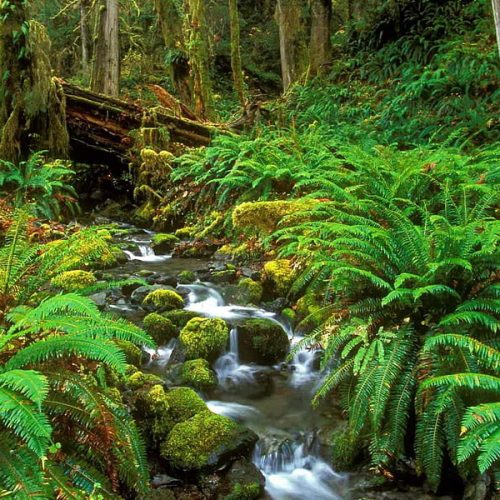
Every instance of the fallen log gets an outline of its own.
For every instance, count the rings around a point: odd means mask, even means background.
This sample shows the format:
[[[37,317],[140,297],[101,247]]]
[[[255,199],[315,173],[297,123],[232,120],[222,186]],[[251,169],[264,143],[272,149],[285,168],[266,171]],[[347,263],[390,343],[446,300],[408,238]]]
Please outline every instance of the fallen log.
[[[163,107],[147,108],[137,103],[102,95],[60,80],[66,99],[66,118],[70,141],[71,155],[73,160],[88,163],[118,164],[126,165],[130,163],[138,137],[143,130],[158,131],[162,139],[162,147],[174,153],[178,151],[180,145],[195,147],[208,145],[215,132],[223,129],[214,125],[192,120],[179,116]],[[168,144],[164,145],[166,137]]]

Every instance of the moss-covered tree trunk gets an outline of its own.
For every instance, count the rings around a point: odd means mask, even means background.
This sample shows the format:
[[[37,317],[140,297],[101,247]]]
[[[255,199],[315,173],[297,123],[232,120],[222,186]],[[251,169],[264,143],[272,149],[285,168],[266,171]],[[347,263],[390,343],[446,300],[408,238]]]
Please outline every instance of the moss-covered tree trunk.
[[[181,101],[189,106],[193,105],[193,83],[190,72],[189,60],[185,34],[183,29],[185,13],[183,4],[175,0],[155,0],[155,8],[158,16],[164,42],[168,52],[168,64],[170,73],[170,77],[178,97]]]
[[[498,50],[500,56],[500,0],[491,0],[492,2],[492,7],[495,26],[496,31],[497,45]]]
[[[193,93],[195,113],[200,117],[206,119],[210,119],[214,117],[213,99],[213,93],[210,72],[210,62],[209,39],[205,11],[205,2],[202,0],[187,0],[187,7],[186,26],[189,36],[188,48],[191,71],[191,75],[193,79]]]
[[[81,48],[81,67],[83,76],[87,78],[90,73],[90,59],[91,47],[90,38],[89,21],[90,11],[89,13],[90,5],[90,0],[80,0],[80,26]]]
[[[119,0],[103,0],[100,6],[100,10],[98,14],[98,19],[95,42],[91,87],[93,91],[112,96],[118,96],[120,91],[120,54],[119,31]]]
[[[310,75],[315,76],[321,73],[327,67],[330,62],[331,54],[331,42],[330,37],[331,33],[332,9],[332,0],[311,0],[311,35],[309,49],[309,61]]]
[[[32,150],[47,149],[52,156],[66,157],[68,153],[68,137],[65,120],[64,95],[58,83],[52,78],[50,60],[50,44],[44,28],[40,24],[28,21],[27,2],[22,0],[6,0],[0,4],[0,76],[1,80],[0,93],[0,158],[16,162],[28,156]]]
[[[245,100],[244,81],[242,67],[240,41],[240,24],[238,8],[238,0],[229,0],[230,31],[231,33],[231,64],[235,91],[242,106],[245,107]]]
[[[276,15],[279,28],[280,40],[280,49],[281,63],[283,87],[285,91],[307,70],[307,58],[306,28],[303,13],[304,6],[302,0],[277,0]]]

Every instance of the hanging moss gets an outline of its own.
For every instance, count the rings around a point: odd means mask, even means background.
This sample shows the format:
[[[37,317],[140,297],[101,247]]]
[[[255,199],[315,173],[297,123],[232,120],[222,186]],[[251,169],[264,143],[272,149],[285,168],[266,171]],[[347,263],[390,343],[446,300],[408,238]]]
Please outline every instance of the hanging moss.
[[[28,155],[32,150],[47,149],[52,157],[64,158],[68,156],[69,138],[66,127],[65,108],[65,99],[60,84],[52,76],[52,70],[50,62],[50,43],[44,27],[35,21],[27,22],[25,2],[15,0],[0,8],[0,13],[5,19],[0,28],[0,74],[3,80],[0,103],[0,157],[16,162]]]

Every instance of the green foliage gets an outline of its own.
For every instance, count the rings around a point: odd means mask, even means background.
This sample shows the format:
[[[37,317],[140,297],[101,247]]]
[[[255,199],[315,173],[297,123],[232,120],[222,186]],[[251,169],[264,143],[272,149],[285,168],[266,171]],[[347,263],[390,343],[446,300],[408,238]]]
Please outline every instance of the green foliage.
[[[76,202],[77,195],[73,187],[68,183],[75,172],[68,167],[64,162],[56,161],[48,164],[45,160],[46,151],[41,151],[32,154],[28,160],[22,161],[17,165],[5,160],[0,160],[0,193],[12,202],[14,207],[19,208],[31,204],[36,215],[47,219],[60,218],[63,209],[68,209],[72,214],[77,207]]]

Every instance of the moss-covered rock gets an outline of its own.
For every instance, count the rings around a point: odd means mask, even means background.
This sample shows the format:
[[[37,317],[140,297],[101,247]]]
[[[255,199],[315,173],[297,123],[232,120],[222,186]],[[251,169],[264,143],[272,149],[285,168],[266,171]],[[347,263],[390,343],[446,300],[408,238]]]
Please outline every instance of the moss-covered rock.
[[[179,294],[172,290],[164,289],[159,289],[151,292],[145,297],[143,301],[143,305],[148,306],[158,311],[168,311],[176,309],[181,309],[184,305],[184,300]]]
[[[76,292],[92,286],[96,284],[97,280],[94,274],[91,272],[81,270],[65,271],[52,279],[51,284],[55,287],[59,288],[67,292]]]
[[[205,403],[201,398],[193,389],[186,387],[175,387],[166,392],[166,397],[169,407],[169,417],[172,423],[175,424],[186,421],[193,416],[208,409]]]
[[[199,317],[198,313],[191,311],[183,310],[179,309],[179,310],[168,311],[162,315],[167,318],[172,321],[172,322],[179,330],[183,328],[190,320],[194,318]]]
[[[309,210],[317,203],[315,200],[297,200],[289,201],[277,200],[279,201],[255,202],[249,202],[243,203],[235,208],[232,215],[232,219],[234,227],[239,230],[249,230],[253,232],[258,231],[265,234],[269,234],[276,230],[280,222],[283,218],[302,211]]]
[[[177,471],[190,472],[213,470],[235,457],[247,454],[258,439],[255,433],[228,418],[206,411],[198,414],[186,421],[175,425],[160,450],[161,456],[166,459],[172,469]]]
[[[197,229],[195,226],[186,226],[182,228],[181,228],[176,231],[175,232],[175,236],[180,239],[189,239],[195,236]]]
[[[261,301],[263,292],[263,288],[261,284],[255,281],[250,278],[243,278],[239,280],[237,288],[238,292],[238,297],[239,303],[253,304],[256,305]]]
[[[141,371],[136,371],[128,376],[126,380],[126,386],[133,390],[139,389],[145,386],[163,385],[162,379],[154,374],[144,373]]]
[[[226,323],[222,319],[214,318],[204,318],[198,317],[190,320],[182,330],[179,336],[180,341],[188,359],[204,358],[210,361],[215,360],[227,344],[229,337],[229,329]]]
[[[151,313],[146,316],[143,321],[146,332],[149,333],[158,345],[166,345],[171,339],[177,335],[178,331],[176,327],[171,320],[157,313]]]
[[[190,284],[196,281],[196,274],[192,271],[186,270],[181,272],[180,272],[178,276],[178,282],[181,284]]]
[[[288,352],[290,345],[288,337],[281,326],[270,320],[264,319],[249,319],[241,323],[238,327],[238,334],[240,357],[243,362],[254,362],[259,364],[270,365],[275,364],[283,360]]]
[[[324,306],[321,302],[321,298],[311,293],[307,293],[296,302],[296,321],[305,329],[312,329],[320,325],[326,318],[329,312],[324,310]]]
[[[181,376],[182,383],[193,387],[196,389],[204,391],[214,389],[217,385],[218,381],[215,373],[210,367],[209,363],[204,359],[196,359],[187,361],[182,365],[180,374]]]
[[[165,253],[170,251],[174,248],[175,244],[179,242],[179,238],[172,234],[160,233],[153,236],[152,242],[152,246],[153,250],[157,253]]]
[[[136,209],[134,213],[132,218],[133,222],[139,225],[143,225],[150,226],[153,219],[156,213],[156,207],[151,201],[147,201]]]
[[[270,291],[272,295],[276,295],[283,296],[287,295],[293,283],[295,277],[295,273],[290,260],[284,259],[270,261],[265,263],[263,271],[263,280],[265,284],[270,285],[271,290]]]
[[[296,311],[295,311],[291,308],[286,308],[281,311],[281,315],[293,326],[295,323],[297,315]]]
[[[115,344],[123,351],[126,357],[127,363],[139,367],[142,365],[142,353],[141,349],[131,342],[123,340],[114,340]]]
[[[210,280],[215,283],[231,283],[235,281],[236,277],[236,271],[233,269],[227,269],[225,270],[212,272],[210,276]]]

